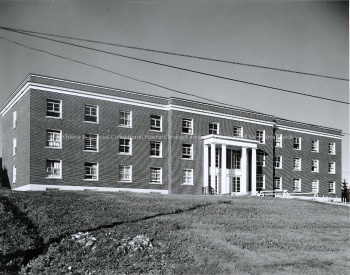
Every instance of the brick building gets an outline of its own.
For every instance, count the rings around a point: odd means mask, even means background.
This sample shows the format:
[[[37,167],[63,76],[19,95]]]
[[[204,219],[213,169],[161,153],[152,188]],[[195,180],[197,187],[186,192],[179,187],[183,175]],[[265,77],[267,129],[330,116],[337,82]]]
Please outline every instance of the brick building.
[[[321,195],[339,197],[341,192],[341,130],[291,121],[244,109],[219,106],[177,98],[166,98],[30,74],[4,104],[1,111],[3,122],[3,165],[7,170],[11,185],[13,190],[35,190],[60,189],[149,192],[181,194],[200,194],[212,191],[218,194],[248,194],[260,190],[285,189],[291,192],[317,192]]]

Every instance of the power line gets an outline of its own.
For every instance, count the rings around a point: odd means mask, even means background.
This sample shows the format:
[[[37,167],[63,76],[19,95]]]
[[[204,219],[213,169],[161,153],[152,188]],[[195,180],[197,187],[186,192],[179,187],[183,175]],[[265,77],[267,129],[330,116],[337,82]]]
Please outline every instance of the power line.
[[[259,87],[280,91],[295,94],[311,97],[334,102],[345,104],[350,104],[350,103],[338,100],[317,96],[289,90],[274,87],[255,83],[221,76],[198,71],[184,68],[166,64],[148,60],[129,56],[115,53],[97,49],[89,47],[71,43],[58,40],[39,36],[31,34],[25,33],[19,31],[9,30],[9,31],[26,35],[63,44],[77,47],[90,50],[108,54],[116,56],[123,57],[129,59],[143,62],[147,63],[166,67],[193,73],[212,77],[226,80],[241,83]]]
[[[166,51],[157,50],[146,48],[126,45],[114,43],[104,42],[94,40],[77,38],[75,37],[65,36],[52,34],[39,32],[25,30],[12,28],[0,27],[0,29],[11,31],[16,31],[22,33],[26,33],[37,34],[41,35],[61,38],[80,41],[93,43],[124,48],[157,53],[176,56],[191,58],[222,63],[238,65],[271,70],[298,74],[311,76],[332,79],[336,80],[349,81],[349,79],[342,78],[324,75],[303,72],[291,70],[277,68],[265,66],[251,64],[233,61],[223,60],[222,59],[210,58],[198,56],[183,54]]]
[[[97,66],[93,65],[73,59],[63,56],[55,54],[51,52],[24,45],[20,43],[0,36],[0,39],[4,40],[29,49],[40,52],[63,59],[71,61],[76,63],[81,64],[98,69],[104,71],[121,76],[126,78],[157,87],[174,92],[181,94],[190,96],[214,103],[227,106],[227,107],[236,108],[240,110],[241,111],[247,111],[252,112],[252,110],[233,105],[217,101],[203,97],[184,92],[170,88],[157,84],[148,81],[142,80],[119,73]],[[268,115],[263,113],[255,112],[256,113],[264,115]]]

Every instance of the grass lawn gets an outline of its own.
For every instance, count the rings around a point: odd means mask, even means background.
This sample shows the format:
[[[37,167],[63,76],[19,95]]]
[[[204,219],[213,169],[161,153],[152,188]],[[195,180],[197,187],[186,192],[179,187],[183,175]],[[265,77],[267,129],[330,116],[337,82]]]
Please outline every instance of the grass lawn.
[[[314,202],[289,200],[279,198],[211,196],[188,196],[118,193],[72,192],[55,191],[45,192],[11,192],[0,190],[0,217],[7,221],[0,224],[0,272],[11,274],[19,271],[24,274],[348,274],[350,264],[349,207],[339,206]],[[90,246],[72,239],[70,235],[78,232],[88,232],[95,243]],[[142,235],[151,240],[151,245],[136,250],[133,238]],[[21,264],[25,264],[30,260],[29,266],[20,268]]]

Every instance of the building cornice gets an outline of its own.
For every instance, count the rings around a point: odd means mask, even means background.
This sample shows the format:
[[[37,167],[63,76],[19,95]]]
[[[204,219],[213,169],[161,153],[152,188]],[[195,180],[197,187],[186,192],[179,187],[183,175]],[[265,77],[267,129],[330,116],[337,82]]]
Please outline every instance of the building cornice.
[[[279,125],[278,124],[276,125],[279,130],[282,130],[295,132],[307,134],[311,134],[320,136],[329,137],[331,138],[342,139],[342,136],[340,135],[331,134],[327,133],[310,130],[297,128],[288,126],[285,126]]]

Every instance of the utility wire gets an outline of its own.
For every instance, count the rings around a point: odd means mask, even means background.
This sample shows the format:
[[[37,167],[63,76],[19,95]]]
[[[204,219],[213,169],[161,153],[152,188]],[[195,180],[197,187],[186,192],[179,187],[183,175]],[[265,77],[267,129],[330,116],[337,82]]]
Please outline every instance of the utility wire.
[[[198,71],[184,68],[166,64],[148,60],[129,56],[115,53],[97,49],[89,47],[71,43],[58,40],[39,36],[31,34],[13,30],[9,30],[9,31],[22,34],[29,36],[60,43],[63,44],[77,47],[90,50],[108,54],[116,56],[123,57],[129,59],[143,62],[147,63],[166,67],[180,70],[193,73],[212,77],[231,81],[250,85],[265,88],[284,92],[301,95],[320,99],[339,103],[346,104],[350,104],[350,103],[338,100],[322,97],[284,89],[274,87],[255,83],[221,76]]]
[[[224,105],[228,107],[235,108],[239,110],[240,111],[245,111],[252,112],[252,110],[233,105],[217,101],[200,96],[195,95],[177,90],[153,83],[148,81],[142,80],[119,73],[97,66],[93,65],[73,59],[64,56],[58,55],[48,51],[35,48],[28,46],[25,45],[20,43],[0,36],[0,39],[10,42],[23,47],[26,48],[39,52],[45,53],[52,56],[71,61],[76,63],[81,64],[98,69],[104,71],[124,77],[135,81],[148,84],[157,87],[177,93],[190,96],[197,98],[217,104]],[[253,111],[258,114],[264,115],[266,116],[267,114],[257,112]]]
[[[332,79],[336,80],[349,81],[349,79],[342,78],[324,75],[303,72],[291,70],[277,68],[265,66],[251,64],[233,61],[224,60],[220,59],[203,57],[199,56],[190,55],[177,53],[152,49],[119,44],[115,43],[111,43],[93,40],[79,38],[52,34],[39,32],[25,30],[12,28],[0,27],[0,29],[11,31],[15,31],[41,35],[61,38],[80,41],[93,43],[105,45],[131,49],[150,52],[163,54],[190,58],[216,62],[244,66],[252,67],[256,68],[272,70],[276,71],[292,73],[311,76]]]

